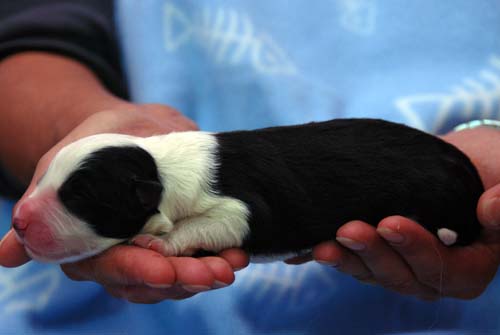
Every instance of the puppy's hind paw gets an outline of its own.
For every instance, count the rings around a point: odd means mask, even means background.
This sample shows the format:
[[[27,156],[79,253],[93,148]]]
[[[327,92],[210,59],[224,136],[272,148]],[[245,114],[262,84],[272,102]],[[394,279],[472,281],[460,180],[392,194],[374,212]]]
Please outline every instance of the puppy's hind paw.
[[[445,228],[440,228],[437,233],[439,238],[446,246],[450,246],[454,244],[457,240],[458,235],[457,234],[455,231]]]
[[[130,245],[131,244],[144,248],[149,249],[150,242],[157,238],[155,236],[147,234],[141,234],[136,236],[130,241]]]

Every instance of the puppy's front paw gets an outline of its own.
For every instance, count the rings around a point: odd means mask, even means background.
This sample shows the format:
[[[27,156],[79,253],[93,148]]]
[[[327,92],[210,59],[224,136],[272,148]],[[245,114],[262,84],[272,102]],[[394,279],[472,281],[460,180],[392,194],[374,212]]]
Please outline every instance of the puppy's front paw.
[[[141,234],[136,236],[132,239],[131,243],[137,246],[155,251],[165,256],[189,256],[195,253],[196,249],[192,248],[183,249],[173,243],[169,239],[167,234],[165,237],[160,237],[149,234]]]
[[[148,249],[153,250],[165,256],[176,256],[175,250],[171,247],[160,237],[148,234],[141,234],[136,236],[132,239],[131,243],[137,246]]]

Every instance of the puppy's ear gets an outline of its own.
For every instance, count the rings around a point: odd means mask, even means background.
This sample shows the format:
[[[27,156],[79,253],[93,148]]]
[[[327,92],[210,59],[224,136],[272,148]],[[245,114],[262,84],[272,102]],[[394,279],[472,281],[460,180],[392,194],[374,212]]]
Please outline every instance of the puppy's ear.
[[[161,196],[163,191],[163,187],[161,183],[157,181],[145,180],[137,180],[137,178],[134,182],[134,187],[135,193],[139,202],[146,211],[156,210],[161,199]]]

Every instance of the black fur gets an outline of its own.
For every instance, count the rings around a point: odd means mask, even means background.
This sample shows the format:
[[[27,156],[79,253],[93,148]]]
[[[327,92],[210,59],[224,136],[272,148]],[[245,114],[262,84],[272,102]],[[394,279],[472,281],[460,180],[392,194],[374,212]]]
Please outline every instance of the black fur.
[[[429,134],[401,125],[379,120],[361,119],[340,119],[331,121],[304,125],[222,133],[216,135],[219,145],[219,164],[216,188],[221,194],[237,198],[246,203],[251,209],[250,227],[252,232],[244,244],[244,248],[254,254],[273,254],[299,250],[311,247],[321,241],[333,239],[338,228],[350,220],[359,219],[374,225],[387,216],[401,215],[414,219],[433,233],[443,226],[458,232],[458,244],[468,244],[480,233],[480,225],[476,217],[476,206],[483,189],[482,183],[476,169],[465,155],[455,147]]]
[[[163,187],[159,177],[156,164],[153,158],[147,151],[135,146],[127,146],[125,147],[107,147],[93,153],[83,161],[77,169],[68,178],[58,190],[58,196],[64,206],[73,214],[86,222],[101,236],[117,238],[130,238],[140,231],[149,217],[158,212],[157,208],[163,191]]]

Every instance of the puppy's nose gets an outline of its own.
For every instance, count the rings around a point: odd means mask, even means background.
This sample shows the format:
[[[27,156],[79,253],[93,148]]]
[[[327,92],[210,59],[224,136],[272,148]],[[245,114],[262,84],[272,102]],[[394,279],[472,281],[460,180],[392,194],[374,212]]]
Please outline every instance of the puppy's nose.
[[[25,232],[27,225],[26,221],[18,217],[14,217],[12,221],[12,226],[16,232],[16,233],[19,237],[23,238],[25,234]]]
[[[27,228],[31,220],[33,207],[30,201],[23,201],[17,209],[14,214],[12,220],[12,227],[16,232],[19,237],[24,237]]]

